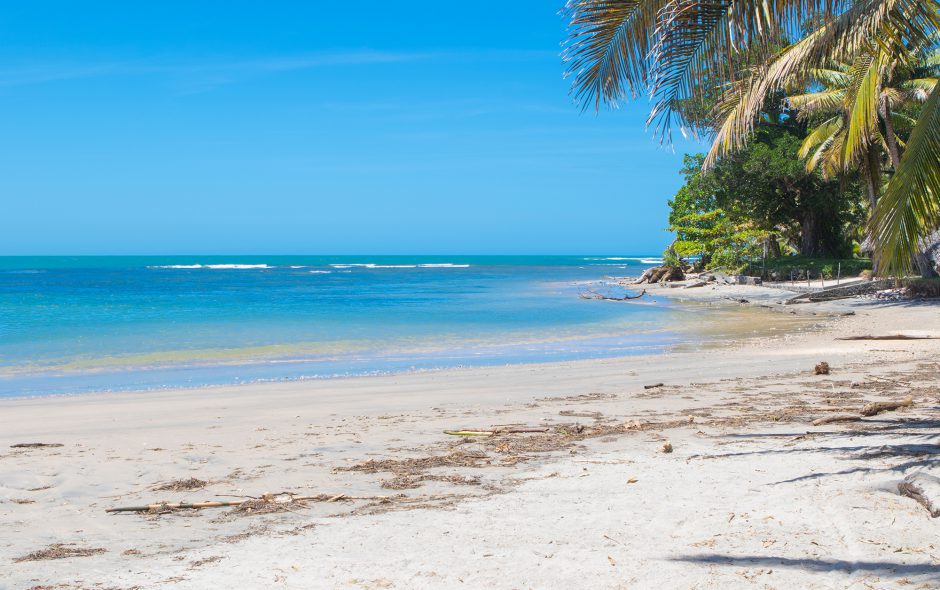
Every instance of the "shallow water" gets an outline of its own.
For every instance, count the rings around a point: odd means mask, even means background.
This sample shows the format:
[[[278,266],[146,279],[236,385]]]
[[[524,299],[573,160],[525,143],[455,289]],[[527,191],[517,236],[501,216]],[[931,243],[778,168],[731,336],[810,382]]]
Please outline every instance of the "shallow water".
[[[661,300],[624,303],[578,299],[579,291],[608,288],[600,283],[610,276],[636,275],[659,261],[655,256],[409,257],[204,256],[200,257],[144,257],[0,258],[0,397],[227,384],[266,380],[319,378],[453,367],[608,357],[654,352],[697,338],[688,329],[690,310]]]

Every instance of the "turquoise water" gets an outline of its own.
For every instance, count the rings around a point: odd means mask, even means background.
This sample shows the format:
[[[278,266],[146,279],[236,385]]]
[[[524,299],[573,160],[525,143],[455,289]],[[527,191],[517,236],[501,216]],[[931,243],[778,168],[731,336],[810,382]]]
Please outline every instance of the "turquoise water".
[[[440,368],[619,356],[658,351],[682,338],[667,328],[684,312],[663,302],[617,303],[579,299],[578,292],[599,288],[607,276],[636,275],[660,261],[654,256],[429,257],[425,256],[196,256],[188,257],[0,257],[0,396],[44,395],[109,390],[128,390],[358,375]]]

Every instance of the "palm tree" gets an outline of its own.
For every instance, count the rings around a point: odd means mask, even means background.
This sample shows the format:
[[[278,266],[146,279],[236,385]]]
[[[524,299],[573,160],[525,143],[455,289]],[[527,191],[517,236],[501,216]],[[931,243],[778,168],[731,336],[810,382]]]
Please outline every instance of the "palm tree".
[[[813,71],[811,85],[817,88],[812,91],[789,95],[786,102],[798,112],[798,118],[805,121],[812,119],[819,121],[806,137],[799,153],[800,157],[807,158],[807,170],[820,169],[825,178],[834,178],[857,169],[865,180],[871,211],[875,210],[882,183],[883,159],[895,170],[899,167],[902,142],[897,130],[908,131],[917,123],[908,113],[919,109],[937,82],[937,52],[926,56],[910,56],[906,64],[892,63],[885,59],[879,48],[856,57],[852,64],[836,64]]]
[[[900,60],[910,46],[932,46],[940,24],[937,0],[569,0],[565,10],[570,19],[570,34],[564,53],[575,99],[585,108],[648,94],[654,103],[648,120],[667,141],[673,124],[695,132],[681,105],[704,104],[717,98],[724,118],[712,127],[713,145],[706,164],[743,146],[748,139],[767,96],[811,77],[813,70],[832,62],[850,62],[876,44],[890,61]],[[893,177],[876,210],[872,226],[878,248],[876,259],[883,270],[900,273],[909,268],[910,254],[940,223],[940,85],[936,85],[927,97]],[[804,35],[799,34],[808,15],[816,15],[821,24]],[[797,38],[791,45],[780,50],[781,38]]]

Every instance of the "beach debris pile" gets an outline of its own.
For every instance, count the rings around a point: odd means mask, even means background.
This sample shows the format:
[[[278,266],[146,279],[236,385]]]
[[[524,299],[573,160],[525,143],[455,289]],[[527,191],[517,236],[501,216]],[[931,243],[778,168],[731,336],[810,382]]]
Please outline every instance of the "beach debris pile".
[[[186,479],[172,480],[164,484],[156,486],[151,489],[154,491],[190,491],[204,488],[210,484],[211,482],[191,477]]]
[[[235,513],[253,513],[258,514],[274,512],[287,511],[292,507],[304,507],[306,502],[333,502],[363,500],[385,502],[391,502],[404,499],[404,496],[354,496],[343,494],[329,494],[301,495],[285,492],[280,493],[266,493],[259,497],[247,497],[238,500],[222,501],[180,502],[159,502],[142,505],[110,508],[105,511],[111,513],[133,512],[155,514],[162,514],[182,510],[195,510],[230,507],[235,508]]]
[[[55,543],[45,548],[14,559],[13,561],[18,562],[39,561],[77,557],[85,557],[105,553],[107,549],[101,548],[89,548],[77,547],[71,544],[67,544]]]
[[[814,375],[830,375],[830,366],[828,362],[822,361],[815,366],[814,371]]]

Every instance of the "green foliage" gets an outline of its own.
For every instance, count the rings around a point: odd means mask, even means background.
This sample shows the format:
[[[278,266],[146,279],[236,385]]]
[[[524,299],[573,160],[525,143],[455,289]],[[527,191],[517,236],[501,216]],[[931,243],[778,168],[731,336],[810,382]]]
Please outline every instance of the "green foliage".
[[[739,223],[734,220],[721,208],[706,212],[693,213],[677,218],[671,228],[679,237],[672,245],[677,257],[681,259],[700,257],[703,266],[710,268],[717,267],[735,269],[741,266],[746,258],[755,254],[757,240],[760,236],[759,232],[749,228],[747,223]]]
[[[747,146],[735,154],[725,157],[707,171],[702,170],[704,154],[686,155],[681,169],[685,182],[669,204],[669,230],[675,232],[674,254],[680,258],[698,258],[702,267],[738,268],[748,259],[762,253],[765,242],[775,254],[780,245],[806,255],[852,256],[853,240],[858,238],[864,218],[861,193],[857,183],[824,180],[818,172],[807,171],[797,154],[805,131],[799,123],[784,113],[770,113]]]
[[[940,84],[932,92],[926,107],[905,113],[897,90],[911,91],[915,88],[887,88],[895,71],[902,80],[914,62],[910,56],[923,48],[936,49],[940,27],[940,3],[936,0],[878,0],[859,2],[824,0],[792,2],[703,1],[677,4],[666,0],[567,0],[564,14],[569,18],[569,38],[563,51],[575,98],[585,109],[645,96],[653,102],[649,120],[666,139],[674,122],[712,139],[709,164],[726,159],[748,145],[765,118],[766,100],[783,89],[816,90],[808,81],[835,63],[852,64],[853,82],[846,88],[844,113],[830,121],[809,144],[821,158],[827,153],[831,172],[850,183],[861,167],[872,181],[870,192],[874,198],[880,191],[878,153],[885,138],[895,173],[878,205],[871,231],[881,273],[901,274],[907,270],[912,254],[940,223]],[[800,251],[806,254],[837,251],[835,237],[848,244],[847,219],[830,215],[834,208],[813,214],[801,189],[787,192],[787,199],[797,204],[802,225]],[[909,136],[907,140],[892,141],[895,132]],[[719,205],[730,217],[735,214],[727,205]]]
[[[780,280],[789,280],[791,276],[801,279],[805,279],[807,275],[811,278],[836,278],[841,269],[841,278],[847,278],[859,276],[863,271],[870,271],[872,267],[870,260],[861,258],[845,258],[837,259],[829,258],[794,256],[784,256],[776,258],[771,258],[764,261],[756,261],[753,266],[756,270],[763,270],[766,277],[774,275]]]
[[[676,234],[676,240],[663,256],[678,259],[698,258],[700,266],[707,268],[720,267],[738,267],[745,257],[752,254],[758,235],[736,211],[727,211],[719,207],[718,198],[721,189],[716,175],[701,172],[702,154],[685,156],[682,171],[686,182],[669,203],[669,230]]]

